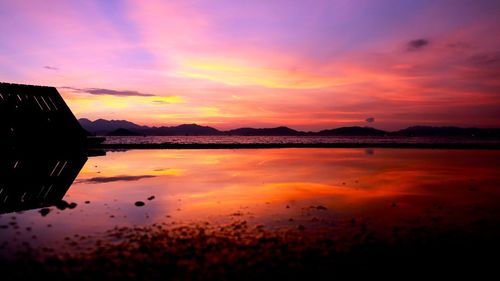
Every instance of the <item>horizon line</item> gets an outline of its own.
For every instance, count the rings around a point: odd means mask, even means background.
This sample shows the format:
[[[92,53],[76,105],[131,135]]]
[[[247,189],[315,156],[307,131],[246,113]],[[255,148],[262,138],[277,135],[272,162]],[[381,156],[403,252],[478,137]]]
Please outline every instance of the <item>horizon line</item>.
[[[283,125],[278,125],[274,127],[258,127],[244,126],[226,129],[220,129],[216,127],[208,125],[203,125],[196,123],[183,123],[175,125],[145,125],[139,124],[135,122],[124,119],[108,119],[100,118],[93,120],[89,118],[83,117],[77,120],[85,119],[94,122],[99,120],[110,121],[123,121],[127,122],[132,123],[139,126],[154,127],[158,128],[161,127],[177,127],[183,125],[195,125],[205,127],[209,127],[217,130],[222,132],[240,129],[246,128],[253,129],[273,129],[282,127],[294,130],[298,132],[309,133],[317,133],[326,130],[331,130],[343,128],[350,128],[354,127],[365,128],[369,128],[378,130],[386,132],[395,132],[406,129],[414,127],[422,127],[445,128],[475,129],[500,129],[500,127],[485,127],[469,126],[445,125],[423,125],[419,124],[415,125],[410,125],[397,129],[391,130],[381,129],[366,125],[367,126],[359,125],[351,125],[347,126],[333,127],[321,129],[315,131],[311,130],[305,130],[295,129],[289,126]]]

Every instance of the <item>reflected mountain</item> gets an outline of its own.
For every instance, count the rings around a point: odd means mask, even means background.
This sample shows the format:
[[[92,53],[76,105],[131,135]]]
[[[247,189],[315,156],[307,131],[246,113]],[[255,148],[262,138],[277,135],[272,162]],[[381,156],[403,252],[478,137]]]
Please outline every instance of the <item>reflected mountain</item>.
[[[58,204],[62,199],[83,167],[87,160],[87,156],[81,155],[82,156],[64,157],[32,157],[18,156],[2,157],[0,160],[0,214],[20,211],[50,206]]]

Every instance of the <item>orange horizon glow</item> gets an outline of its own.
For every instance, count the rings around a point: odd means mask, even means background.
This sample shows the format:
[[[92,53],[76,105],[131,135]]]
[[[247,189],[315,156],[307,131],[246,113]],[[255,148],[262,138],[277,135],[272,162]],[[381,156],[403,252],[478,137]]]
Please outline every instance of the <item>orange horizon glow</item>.
[[[500,36],[499,2],[491,1],[398,1],[390,0],[368,1],[254,1],[242,3],[228,0],[212,1],[66,1],[50,0],[42,3],[37,1],[5,1],[0,4],[0,10],[5,11],[0,28],[4,37],[0,45],[0,77],[3,82],[56,86],[78,118],[128,120],[142,125],[161,126],[195,123],[223,129],[287,126],[297,130],[314,131],[336,127],[358,125],[393,130],[415,125],[448,125],[468,127],[500,127]],[[366,122],[372,116],[375,122]]]
[[[90,158],[66,196],[66,200],[80,202],[90,199],[92,206],[87,212],[107,211],[114,214],[125,213],[129,217],[114,218],[111,223],[131,223],[136,221],[138,214],[146,213],[151,221],[176,221],[185,224],[203,221],[215,222],[243,218],[258,224],[273,221],[287,222],[289,218],[312,218],[305,214],[312,211],[315,217],[321,215],[321,211],[310,210],[310,206],[323,206],[333,215],[355,217],[361,213],[382,220],[399,218],[406,221],[410,217],[420,217],[424,208],[431,208],[438,203],[467,212],[463,205],[493,204],[498,195],[495,185],[499,177],[494,172],[499,159],[497,154],[490,151],[474,151],[377,149],[369,154],[363,149],[275,149],[229,150],[207,150],[200,154],[198,150],[163,150],[111,152],[105,157]],[[146,206],[139,210],[132,204],[139,200],[146,201]],[[120,207],[112,212],[107,205],[112,202]],[[472,193],[470,187],[480,187],[483,193]],[[398,206],[397,211],[390,206],[395,201]],[[101,224],[111,222],[104,216]],[[152,195],[156,196],[153,201],[145,200]]]

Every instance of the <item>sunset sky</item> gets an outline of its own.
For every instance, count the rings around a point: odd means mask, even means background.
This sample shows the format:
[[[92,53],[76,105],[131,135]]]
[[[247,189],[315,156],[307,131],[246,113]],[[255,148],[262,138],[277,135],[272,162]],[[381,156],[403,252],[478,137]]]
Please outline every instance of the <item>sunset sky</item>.
[[[360,125],[392,130],[414,125],[443,125],[500,127],[500,0],[423,0],[419,1],[389,0],[298,0],[128,1],[68,0],[54,1],[0,0],[0,81],[56,86],[78,118],[124,119],[146,125],[175,125],[185,123],[195,123],[226,129],[245,126],[268,127],[283,125],[302,130],[315,130],[344,126]]]

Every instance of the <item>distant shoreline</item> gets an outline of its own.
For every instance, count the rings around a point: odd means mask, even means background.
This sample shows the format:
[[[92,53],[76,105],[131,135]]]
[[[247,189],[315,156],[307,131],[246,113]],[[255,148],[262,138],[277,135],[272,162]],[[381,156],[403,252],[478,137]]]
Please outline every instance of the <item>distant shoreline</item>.
[[[368,149],[373,148],[390,148],[413,149],[457,149],[492,150],[500,150],[500,143],[414,143],[256,143],[246,144],[242,143],[232,144],[220,144],[216,143],[202,144],[188,144],[166,143],[159,144],[102,144],[95,148],[110,150],[117,149],[262,149],[285,148],[364,148]]]
[[[245,127],[227,130],[220,130],[213,127],[194,124],[185,124],[174,126],[168,126],[152,127],[140,125],[126,120],[110,120],[100,119],[93,121],[83,118],[78,119],[82,127],[91,135],[116,136],[313,136],[317,137],[332,136],[385,137],[480,137],[495,137],[500,138],[500,128],[487,128],[443,126],[438,127],[417,125],[394,131],[387,131],[370,127],[352,126],[324,129],[316,132],[310,131],[300,131],[284,126],[265,128],[259,128]]]

